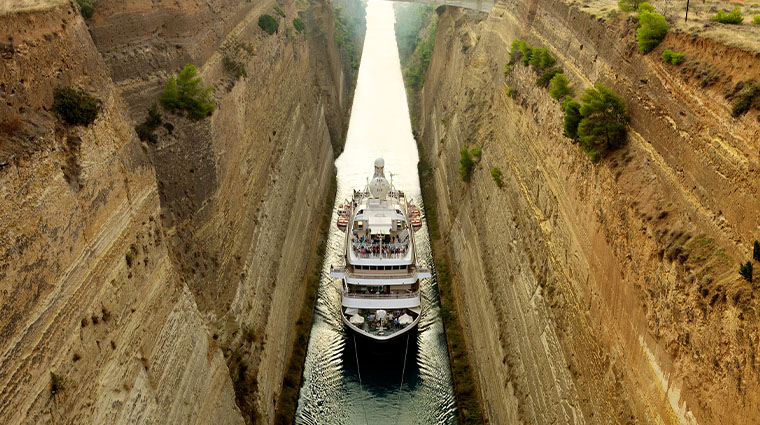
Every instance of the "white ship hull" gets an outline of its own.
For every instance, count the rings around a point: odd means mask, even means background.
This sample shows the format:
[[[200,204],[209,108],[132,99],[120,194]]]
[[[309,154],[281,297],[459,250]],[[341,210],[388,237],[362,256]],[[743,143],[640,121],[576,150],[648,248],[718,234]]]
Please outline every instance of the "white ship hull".
[[[421,315],[417,316],[412,323],[404,328],[389,335],[377,335],[367,332],[353,324],[347,319],[346,315],[342,314],[343,323],[345,324],[346,328],[357,335],[372,341],[380,342],[380,343],[393,341],[402,336],[406,335],[416,329],[420,319]]]
[[[384,177],[384,161],[378,158],[375,162],[375,174],[363,191],[354,191],[353,197],[338,207],[337,227],[346,233],[344,263],[342,267],[331,267],[331,276],[341,279],[341,312],[342,320],[350,331],[371,341],[384,342],[394,340],[416,329],[421,313],[420,278],[430,277],[430,270],[418,266],[413,233],[421,227],[420,211]]]

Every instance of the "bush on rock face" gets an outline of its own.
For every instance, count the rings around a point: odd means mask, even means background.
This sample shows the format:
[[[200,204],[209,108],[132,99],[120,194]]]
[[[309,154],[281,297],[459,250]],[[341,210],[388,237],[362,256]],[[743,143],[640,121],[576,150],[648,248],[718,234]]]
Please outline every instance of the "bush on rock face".
[[[82,125],[87,126],[91,124],[96,118],[100,109],[100,101],[96,98],[90,96],[83,90],[70,87],[58,88],[54,93],[54,102],[52,107],[59,117],[71,125]]]
[[[474,163],[472,155],[467,149],[468,148],[463,147],[460,151],[460,166],[459,170],[460,178],[465,182],[469,182],[472,172],[472,170],[475,164]]]

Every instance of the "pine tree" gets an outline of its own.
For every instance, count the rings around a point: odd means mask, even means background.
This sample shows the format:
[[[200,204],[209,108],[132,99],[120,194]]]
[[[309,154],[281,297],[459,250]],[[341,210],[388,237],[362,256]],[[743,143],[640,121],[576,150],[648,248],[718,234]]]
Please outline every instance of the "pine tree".
[[[585,150],[589,152],[604,152],[609,149],[621,146],[626,142],[626,123],[628,119],[625,112],[625,106],[623,100],[610,89],[597,81],[595,88],[586,89],[586,93],[581,98],[582,104],[580,111],[582,118],[578,126],[578,136]]]
[[[163,107],[170,110],[184,110],[188,112],[188,116],[193,119],[201,119],[211,114],[215,109],[215,105],[210,96],[213,86],[201,88],[201,78],[197,76],[197,68],[192,65],[186,65],[180,73],[176,77],[172,76],[166,84],[160,100]]]
[[[562,103],[564,111],[564,135],[569,138],[574,140],[578,140],[578,126],[582,118],[580,111],[581,105],[571,97],[567,97]]]
[[[570,94],[570,89],[569,82],[567,78],[563,73],[559,73],[552,78],[550,82],[551,87],[549,91],[550,96],[557,100],[561,102],[566,96]]]

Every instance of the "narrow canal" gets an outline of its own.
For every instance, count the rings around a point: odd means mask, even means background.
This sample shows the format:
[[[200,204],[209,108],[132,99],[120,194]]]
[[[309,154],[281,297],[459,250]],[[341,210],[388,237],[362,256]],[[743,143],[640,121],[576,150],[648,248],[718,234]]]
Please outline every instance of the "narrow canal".
[[[340,281],[329,277],[330,265],[342,265],[344,235],[335,225],[338,204],[350,197],[353,188],[363,188],[371,175],[375,158],[384,157],[386,173],[393,173],[393,184],[423,209],[417,169],[418,155],[412,134],[394,30],[394,14],[392,3],[379,0],[370,0],[367,9],[367,30],[345,149],[337,161],[337,194],[305,366],[296,419],[296,424],[456,424],[456,409],[452,388],[448,356],[441,322],[435,279],[425,279],[421,281],[422,313],[418,332],[407,341],[378,346],[354,340],[353,334],[347,332],[340,318]],[[432,261],[427,226],[424,221],[422,229],[415,234],[418,254],[422,264],[429,265]]]

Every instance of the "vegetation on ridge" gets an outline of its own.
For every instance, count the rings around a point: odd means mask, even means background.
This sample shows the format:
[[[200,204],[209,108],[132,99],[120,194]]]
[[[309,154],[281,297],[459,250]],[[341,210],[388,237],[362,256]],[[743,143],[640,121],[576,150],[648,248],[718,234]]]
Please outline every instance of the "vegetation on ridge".
[[[192,65],[187,65],[176,76],[172,76],[166,84],[160,99],[161,105],[168,110],[177,111],[187,111],[189,118],[197,120],[203,118],[212,114],[215,109],[214,101],[209,97],[213,87],[201,87],[201,78],[197,76],[197,68]]]
[[[76,3],[81,14],[85,19],[89,19],[93,16],[94,12],[94,0],[76,0]]]
[[[640,49],[643,53],[647,53],[652,50],[660,44],[666,35],[669,28],[666,19],[661,15],[654,11],[654,9],[649,3],[645,2],[640,4],[638,9],[639,13],[639,27],[636,32],[636,38]]]
[[[728,13],[724,11],[718,11],[717,14],[710,18],[712,21],[727,24],[739,25],[743,23],[744,18],[742,13],[738,6]]]
[[[662,54],[662,58],[664,62],[673,64],[674,65],[681,65],[685,60],[685,54],[683,53],[675,52],[669,49],[665,49]]]

